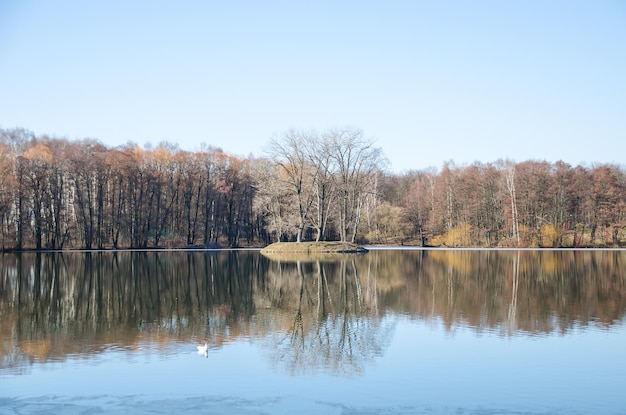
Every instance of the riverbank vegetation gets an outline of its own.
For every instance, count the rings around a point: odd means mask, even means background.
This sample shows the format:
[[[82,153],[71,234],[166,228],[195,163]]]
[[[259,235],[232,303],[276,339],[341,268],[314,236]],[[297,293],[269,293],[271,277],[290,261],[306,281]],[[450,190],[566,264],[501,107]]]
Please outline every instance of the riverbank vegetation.
[[[267,154],[260,158],[233,156],[209,145],[196,151],[185,151],[170,143],[141,147],[132,143],[112,149],[92,139],[78,140],[40,136],[22,129],[0,129],[0,248],[4,250],[265,246],[276,241],[338,241],[362,244],[414,245],[454,247],[618,247],[626,243],[626,171],[622,165],[595,164],[586,167],[532,160],[520,162],[504,161],[458,166],[451,162],[437,168],[394,174],[387,171],[384,155],[360,130],[338,129],[316,132],[290,131],[270,141]],[[429,156],[416,152],[416,158]]]

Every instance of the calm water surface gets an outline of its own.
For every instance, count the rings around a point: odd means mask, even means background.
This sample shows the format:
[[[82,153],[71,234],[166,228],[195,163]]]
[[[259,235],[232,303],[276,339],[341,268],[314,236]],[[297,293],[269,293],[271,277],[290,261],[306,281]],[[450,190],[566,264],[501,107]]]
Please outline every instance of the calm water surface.
[[[308,257],[265,257],[257,251],[135,252],[8,254],[0,255],[0,414],[94,414],[99,413],[162,414],[181,413],[294,414],[626,414],[626,251],[473,251],[376,249],[360,256]],[[197,346],[207,343],[207,353],[198,353]]]

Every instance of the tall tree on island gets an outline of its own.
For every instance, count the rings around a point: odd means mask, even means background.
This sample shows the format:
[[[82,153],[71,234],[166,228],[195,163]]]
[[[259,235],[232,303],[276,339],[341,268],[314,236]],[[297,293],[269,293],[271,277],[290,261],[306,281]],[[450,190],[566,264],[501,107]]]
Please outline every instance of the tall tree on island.
[[[338,213],[338,228],[342,242],[355,242],[359,227],[365,199],[369,196],[375,196],[376,174],[386,162],[381,149],[374,146],[373,141],[364,138],[362,130],[350,129],[334,129],[328,131],[326,138],[329,142],[331,159],[333,160],[335,171],[334,175],[339,204]]]
[[[276,177],[276,181],[282,181],[291,191],[295,199],[297,214],[297,223],[296,242],[302,242],[305,227],[314,198],[313,187],[313,183],[315,179],[315,169],[310,161],[309,147],[306,144],[308,140],[315,140],[317,139],[303,132],[291,130],[279,137],[272,139],[270,143],[269,154],[272,161],[279,167],[280,173]]]

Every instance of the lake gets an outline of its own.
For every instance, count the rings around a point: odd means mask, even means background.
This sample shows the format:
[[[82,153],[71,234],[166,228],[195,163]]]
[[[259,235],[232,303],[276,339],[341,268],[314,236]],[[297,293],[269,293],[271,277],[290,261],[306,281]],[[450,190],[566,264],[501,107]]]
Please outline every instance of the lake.
[[[0,255],[0,414],[350,414],[626,414],[626,250],[466,250],[372,249],[367,254],[308,257],[264,256],[258,250],[28,253]],[[206,343],[206,352],[197,348]]]

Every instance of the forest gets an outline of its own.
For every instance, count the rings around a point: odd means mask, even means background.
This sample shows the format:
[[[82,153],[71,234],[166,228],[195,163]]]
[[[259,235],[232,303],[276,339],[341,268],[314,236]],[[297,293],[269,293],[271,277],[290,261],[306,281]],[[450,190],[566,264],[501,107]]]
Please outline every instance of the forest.
[[[322,132],[290,130],[271,140],[263,157],[229,155],[217,147],[206,146],[189,152],[172,143],[140,146],[132,143],[112,148],[92,139],[76,140],[45,136],[17,128],[0,130],[0,242],[2,251],[78,249],[258,247],[277,241],[336,240],[370,244],[454,247],[617,247],[626,245],[626,171],[622,165],[596,164],[588,166],[533,160],[518,162],[504,160],[460,166],[448,161],[441,167],[390,174],[383,152],[358,129],[330,129]],[[417,157],[428,157],[415,151]]]

